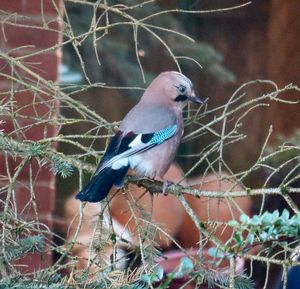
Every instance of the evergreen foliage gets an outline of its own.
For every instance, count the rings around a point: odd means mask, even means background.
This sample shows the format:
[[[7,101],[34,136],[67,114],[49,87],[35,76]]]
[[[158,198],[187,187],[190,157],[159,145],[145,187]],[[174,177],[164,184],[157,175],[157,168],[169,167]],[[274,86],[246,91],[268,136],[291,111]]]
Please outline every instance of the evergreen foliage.
[[[0,52],[0,60],[4,60],[13,69],[11,74],[0,71],[0,75],[15,83],[7,92],[8,98],[0,101],[0,126],[5,122],[1,118],[11,120],[14,126],[12,133],[5,133],[0,129],[1,161],[8,165],[12,157],[18,164],[14,170],[1,173],[0,204],[0,288],[57,289],[81,288],[92,289],[120,288],[125,289],[168,288],[173,281],[183,278],[195,281],[197,285],[206,284],[210,287],[249,289],[254,287],[251,274],[236,271],[234,260],[239,257],[269,265],[273,262],[284,268],[300,264],[292,259],[294,246],[299,245],[300,218],[298,206],[291,197],[292,193],[300,193],[297,183],[299,179],[299,143],[285,144],[268,151],[265,143],[256,162],[246,171],[233,173],[224,158],[223,149],[245,138],[241,128],[243,119],[249,112],[273,102],[294,104],[282,96],[284,92],[299,92],[297,85],[288,85],[281,88],[271,81],[250,81],[237,89],[225,105],[216,108],[202,107],[198,110],[189,109],[187,113],[186,126],[193,126],[193,130],[185,135],[184,142],[212,134],[215,140],[196,154],[188,155],[196,162],[186,173],[186,177],[204,162],[207,167],[205,174],[209,171],[221,177],[222,169],[228,170],[230,175],[226,181],[232,181],[232,188],[226,191],[208,192],[181,186],[174,186],[167,190],[175,196],[199,231],[199,259],[183,258],[175,271],[167,273],[157,265],[157,259],[161,254],[155,240],[158,233],[168,237],[179,250],[185,251],[176,240],[152,221],[152,216],[137,202],[130,202],[128,195],[126,200],[136,226],[137,245],[133,246],[130,241],[116,233],[109,211],[109,203],[103,202],[100,206],[98,218],[93,225],[94,230],[88,244],[78,238],[84,219],[82,205],[72,223],[79,219],[73,236],[65,245],[58,245],[52,240],[67,241],[56,234],[40,221],[35,196],[38,192],[35,186],[36,176],[30,175],[27,185],[20,182],[19,175],[23,168],[36,162],[40,168],[45,166],[55,174],[68,179],[74,172],[79,173],[76,186],[81,187],[85,172],[93,172],[96,166],[86,163],[89,158],[99,159],[104,153],[92,147],[95,141],[109,138],[117,125],[108,121],[73,97],[74,93],[94,87],[122,86],[127,89],[144,84],[143,74],[146,80],[152,77],[151,70],[144,71],[143,63],[151,63],[151,51],[164,50],[165,57],[162,61],[170,62],[175,67],[190,71],[200,64],[204,65],[204,72],[223,82],[233,81],[235,76],[222,65],[223,57],[211,45],[190,39],[186,34],[188,27],[186,20],[181,20],[182,13],[199,13],[194,11],[173,10],[175,4],[149,0],[136,5],[129,1],[92,1],[70,0],[65,2],[64,21],[65,61],[84,75],[84,83],[79,85],[70,84],[65,87],[44,79],[17,57],[8,52]],[[185,195],[223,199],[240,212],[240,218],[226,224],[208,219],[202,221],[185,199]],[[30,118],[20,113],[15,97],[20,90],[35,93],[34,104],[46,103],[49,108],[49,113],[40,117],[31,117],[31,125],[23,125]],[[58,255],[53,265],[29,274],[19,264],[23,257],[35,254],[42,257],[50,252]],[[251,217],[244,213],[235,202],[235,198],[261,196],[260,213]],[[241,184],[248,175],[262,168],[269,172],[264,187],[252,190]],[[63,134],[47,138],[47,126],[79,126],[84,123],[91,127],[85,133]],[[285,201],[289,210],[264,211],[265,196],[272,194]],[[17,185],[26,187],[31,197],[21,213],[17,207],[17,195],[15,189]],[[128,182],[145,188],[145,193],[158,191],[154,180],[128,178],[125,190],[129,189]],[[27,140],[24,133],[40,124],[45,125],[44,138],[37,141]],[[252,99],[245,99],[245,88],[251,89],[252,85],[268,86],[269,92]],[[233,229],[233,234],[225,244],[214,235],[217,228],[224,225]],[[285,167],[290,167],[278,186],[267,187],[268,181]],[[66,144],[77,150],[71,156],[55,151],[52,144]],[[120,242],[132,251],[118,260],[116,252]],[[73,117],[67,117],[56,110],[58,102],[73,113]],[[204,247],[210,242],[215,244],[209,251],[213,261],[203,258]],[[224,258],[234,264],[224,272],[217,267]],[[89,253],[88,257],[76,256],[76,250],[82,246]],[[118,269],[118,261],[129,262],[128,271]],[[79,260],[88,263],[86,270],[81,271],[77,268]],[[259,254],[250,254],[249,248],[259,245]],[[282,257],[274,254],[272,250],[275,245],[280,248]],[[108,247],[112,249],[109,260],[104,262]],[[279,163],[270,161],[279,156],[283,156]],[[44,101],[43,95],[51,96],[50,100]],[[82,144],[81,140],[93,141],[88,144]],[[234,191],[235,186],[241,187],[241,191]],[[133,260],[129,260],[130,253],[134,255]],[[65,231],[69,233],[69,226]]]

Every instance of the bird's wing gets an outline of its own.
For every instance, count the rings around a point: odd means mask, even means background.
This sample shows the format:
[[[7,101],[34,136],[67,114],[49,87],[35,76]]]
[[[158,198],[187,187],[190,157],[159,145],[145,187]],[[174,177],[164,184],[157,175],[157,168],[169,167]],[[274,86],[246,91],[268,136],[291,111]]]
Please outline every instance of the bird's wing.
[[[116,161],[127,158],[132,155],[143,152],[153,147],[162,143],[170,138],[175,135],[178,129],[176,124],[172,125],[153,133],[136,134],[132,132],[127,133],[125,136],[122,136],[122,132],[120,131],[113,137],[95,173],[96,174],[100,173],[103,169],[107,167],[111,167]]]
[[[157,132],[166,128],[173,125],[178,122],[177,116],[172,110],[167,107],[161,105],[153,104],[148,104],[146,105],[140,102],[130,110],[123,120],[120,126],[120,130],[124,132],[125,134],[131,131],[137,134],[143,134]]]

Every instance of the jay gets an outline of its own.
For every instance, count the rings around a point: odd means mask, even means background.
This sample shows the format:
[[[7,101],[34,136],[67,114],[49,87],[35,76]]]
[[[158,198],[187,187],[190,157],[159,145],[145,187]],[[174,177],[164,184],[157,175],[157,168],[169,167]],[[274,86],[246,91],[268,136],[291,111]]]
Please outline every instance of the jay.
[[[153,81],[145,91],[138,104],[132,108],[122,121],[119,129],[111,140],[93,176],[90,181],[75,197],[81,201],[98,202],[104,199],[108,194],[113,185],[117,187],[122,187],[124,179],[129,168],[133,169],[137,175],[163,179],[164,175],[170,166],[175,156],[183,134],[183,120],[182,111],[188,101],[202,104],[204,102],[194,94],[192,82],[185,76],[179,72],[171,71],[160,73]]]

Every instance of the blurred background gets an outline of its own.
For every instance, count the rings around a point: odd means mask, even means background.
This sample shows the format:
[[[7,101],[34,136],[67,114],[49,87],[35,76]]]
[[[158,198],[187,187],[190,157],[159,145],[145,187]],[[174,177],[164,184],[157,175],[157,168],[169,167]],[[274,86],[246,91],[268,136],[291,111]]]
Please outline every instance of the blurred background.
[[[199,14],[167,14],[162,17],[155,17],[149,22],[158,26],[167,27],[191,36],[196,42],[189,41],[172,34],[161,33],[164,40],[174,51],[175,55],[183,55],[194,58],[202,65],[202,69],[193,61],[186,59],[179,59],[182,70],[193,82],[197,93],[208,100],[209,109],[225,104],[237,88],[247,81],[259,79],[271,79],[281,88],[290,83],[299,84],[300,66],[300,42],[299,37],[300,21],[297,16],[298,1],[286,1],[266,0],[264,1],[252,1],[251,5],[231,11]],[[104,82],[108,86],[121,86],[146,87],[150,80],[160,72],[168,70],[176,70],[176,66],[169,53],[157,39],[143,30],[138,31],[138,49],[141,61],[146,77],[146,83],[144,83],[135,54],[133,39],[127,36],[131,33],[131,26],[121,26],[111,30],[108,35],[104,35],[95,51],[93,37],[87,37],[78,48],[85,66],[83,71],[78,55],[71,44],[65,45],[63,49],[63,62],[70,71],[62,75],[62,82],[67,81],[66,74],[71,82],[77,79],[81,85],[90,81],[94,84]],[[226,147],[224,155],[227,163],[234,172],[246,170],[254,163],[267,136],[271,125],[273,130],[271,137],[273,141],[279,133],[288,136],[292,135],[299,126],[300,114],[299,104],[293,105],[271,102],[268,107],[258,107],[244,119],[241,133],[247,135],[245,139]],[[73,95],[109,121],[119,121],[139,99],[143,91],[131,89],[123,90],[93,87]],[[140,18],[163,9],[171,9],[175,7],[188,10],[208,10],[239,5],[244,1],[202,1],[159,1],[154,5],[147,5],[133,11],[136,17]],[[66,7],[71,26],[76,35],[88,30],[92,21],[93,11],[87,6],[67,2]],[[196,153],[212,141],[212,136],[207,136],[182,144],[179,154]],[[247,101],[273,90],[271,86],[258,84],[245,89]],[[76,182],[58,180],[58,197],[76,190]],[[262,180],[254,174],[245,181],[249,187],[260,187]],[[191,167],[191,159],[178,156],[177,161],[184,170]],[[193,174],[202,173],[206,168],[204,164],[194,169]],[[294,92],[284,96],[290,100],[296,100],[298,96]],[[65,134],[72,132],[72,126],[65,126],[61,132]],[[92,144],[98,149],[104,149],[105,143],[97,142]],[[68,153],[69,146],[60,145],[59,150]],[[69,117],[68,108],[62,108],[62,113]],[[188,126],[187,133],[194,128]],[[81,127],[83,133],[87,127]],[[100,60],[100,65],[97,60],[98,56]]]
[[[195,43],[170,33],[156,31],[172,49],[175,55],[191,57],[201,64],[202,68],[195,62],[188,59],[178,59],[184,74],[190,78],[195,86],[195,91],[204,98],[208,98],[208,109],[213,109],[225,104],[238,87],[251,80],[270,79],[282,88],[290,83],[300,84],[300,21],[298,14],[300,7],[299,1],[264,0],[254,1],[249,5],[232,11],[197,14],[181,13],[167,14],[150,20],[151,24],[176,30],[192,37]],[[105,83],[109,86],[119,86],[146,87],[151,80],[162,71],[177,70],[176,66],[168,51],[156,38],[142,30],[138,31],[138,52],[146,79],[145,84],[136,58],[134,41],[130,36],[132,27],[122,26],[111,30],[108,35],[104,35],[95,50],[92,36],[85,39],[78,49],[82,58],[81,62],[71,44],[63,47],[63,63],[67,66],[72,77],[78,77],[79,83]],[[268,143],[270,147],[279,145],[278,134],[283,142],[294,137],[294,141],[299,143],[299,136],[295,137],[300,126],[300,104],[291,105],[282,103],[270,102],[267,107],[258,107],[243,119],[240,131],[245,138],[224,148],[224,158],[233,173],[245,171],[255,163],[261,153],[261,149],[272,127],[272,132]],[[83,102],[109,121],[119,121],[138,100],[142,93],[140,89],[111,89],[94,87],[74,94],[75,98]],[[210,10],[242,4],[246,1],[196,0],[194,1],[157,1],[155,5],[146,5],[134,11],[134,17],[141,18],[164,9],[180,8],[186,10]],[[176,161],[185,173],[191,167],[195,160],[183,156],[199,152],[214,140],[214,135],[205,135],[181,145]],[[87,31],[92,20],[93,11],[87,7],[80,7],[75,3],[65,3],[72,30],[78,33]],[[57,185],[58,194],[57,203],[57,213],[60,214],[64,198],[77,190],[76,183],[66,179],[58,178]],[[244,101],[252,99],[272,91],[273,87],[267,84],[256,83],[242,90],[246,94]],[[266,183],[268,172],[260,169],[248,175],[243,182],[247,187],[258,188]],[[249,214],[258,212],[261,207],[261,198],[257,198],[250,204],[238,203]],[[265,281],[264,266],[255,262],[254,273],[257,284],[263,285]],[[284,202],[271,197],[267,198],[265,209],[273,210],[287,207]],[[268,185],[272,187],[280,184],[291,169],[282,170]],[[188,177],[201,176],[208,168],[208,162],[202,162]],[[99,150],[105,149],[106,142],[91,142],[86,141],[84,145],[90,145]],[[292,92],[281,96],[289,100],[299,101],[299,94]],[[278,279],[275,273],[281,271],[278,267],[272,269],[273,275],[269,282],[269,286]],[[75,153],[69,151],[69,146],[61,144],[58,149],[66,154]],[[62,127],[62,134],[73,133],[72,126]],[[186,230],[184,238],[189,239],[195,232]],[[66,107],[61,112],[68,117],[72,116]],[[209,123],[215,116],[211,114],[203,121]],[[183,228],[193,227],[188,219]],[[221,131],[221,124],[216,124],[215,131]],[[185,133],[193,131],[193,126],[188,126]],[[216,155],[212,154],[208,157],[212,162]],[[79,130],[86,131],[88,127],[81,126]],[[273,165],[280,165],[280,161],[274,160]],[[162,205],[155,210],[165,210]],[[292,175],[299,175],[299,168]],[[115,211],[123,209],[121,204]],[[101,62],[95,61],[98,56]]]
[[[103,9],[94,9],[96,1],[5,1],[0,2],[2,30],[0,38],[0,53],[5,52],[0,58],[0,90],[4,100],[7,95],[21,120],[15,122],[13,109],[11,116],[14,121],[6,121],[5,133],[22,140],[35,140],[52,139],[58,151],[94,165],[98,163],[110,137],[118,123],[137,102],[150,81],[161,71],[179,70],[167,46],[171,48],[184,74],[193,81],[196,93],[208,99],[207,105],[199,110],[193,106],[185,112],[186,124],[185,136],[223,114],[221,109],[245,82],[254,82],[241,88],[237,94],[243,96],[241,101],[232,105],[231,110],[243,103],[275,91],[277,85],[279,90],[292,83],[300,86],[300,2],[279,0],[251,1],[248,6],[242,0],[145,1],[135,5],[137,1],[107,1],[109,6],[122,9],[124,4],[135,8],[130,10],[124,10],[137,19],[150,17],[146,22],[155,33],[140,28],[133,34],[133,25],[128,25],[121,14],[113,13],[106,14]],[[283,143],[300,144],[300,102],[293,104],[263,99],[262,103],[245,114],[245,110],[240,110],[226,121],[226,134],[234,125],[236,120],[242,117],[237,131],[241,137],[234,136],[232,143],[222,147],[222,157],[225,165],[220,166],[217,150],[209,154],[200,164],[196,162],[219,138],[215,132],[221,134],[223,127],[221,122],[214,124],[204,133],[184,140],[169,174],[172,180],[179,181],[185,176],[185,183],[200,190],[215,191],[233,191],[231,183],[235,183],[235,191],[247,188],[276,187],[287,184],[299,188],[300,165],[298,151],[280,155],[264,165],[248,173],[262,153],[272,153]],[[185,248],[197,248],[199,244],[199,231],[174,196],[158,196],[153,199],[133,187],[133,193],[127,199],[120,193],[110,204],[111,216],[132,233],[139,224],[148,239],[146,223],[134,224],[129,222],[128,208],[139,199],[140,203],[133,209],[145,220],[164,225],[164,229]],[[71,238],[75,230],[71,225],[79,209],[79,202],[74,201],[73,194],[79,190],[80,171],[74,168],[73,174],[66,178],[53,175],[59,171],[44,165],[34,167],[34,182],[37,186],[39,209],[46,211],[40,220],[56,231],[60,237]],[[273,197],[238,198],[235,205],[215,199],[186,196],[187,201],[202,221],[227,222],[233,218],[238,219],[242,211],[249,215],[267,210],[292,210],[283,200]],[[31,87],[23,86],[23,78],[30,83],[31,78],[19,72],[12,60],[2,63],[6,56],[14,57],[54,85],[58,84],[61,91],[84,104],[111,124],[106,126],[99,122],[92,122],[67,102],[62,101],[60,107],[55,95],[50,101],[46,96],[54,92],[47,86],[45,99],[42,92],[32,94]],[[86,217],[83,227],[86,231],[85,240],[91,241],[90,225],[94,217],[103,213],[98,206],[87,206]],[[253,269],[256,288],[263,288],[266,278],[266,266],[254,261]],[[45,125],[29,130],[31,134],[18,135],[19,127],[40,117],[45,118]],[[153,247],[168,251],[177,247],[168,239],[153,237]],[[224,243],[232,237],[232,233],[220,225],[213,233]],[[274,288],[281,267],[270,266],[272,274],[268,279],[268,288]],[[299,92],[287,89],[279,98],[299,102]],[[96,26],[102,27],[108,21],[112,23],[123,23],[79,38]],[[29,196],[30,178],[28,173],[22,175],[22,189]],[[203,13],[158,13],[170,9],[180,9],[188,11],[214,11]],[[41,26],[24,34],[23,22],[29,21]],[[18,86],[12,87],[4,75],[13,75],[21,81]],[[293,160],[273,174],[268,169],[278,168],[289,159]],[[30,201],[21,201],[21,212],[25,213]],[[83,184],[89,180],[90,174],[85,172],[82,178]],[[12,17],[16,11],[20,14],[21,24]],[[292,197],[297,207],[300,207],[299,197]],[[200,117],[194,122],[189,119],[192,114]],[[146,213],[152,210],[154,222]],[[227,11],[218,9],[237,6]],[[21,93],[21,98],[14,93],[14,89]],[[256,80],[271,80],[275,84]],[[18,33],[8,30],[12,26]],[[5,71],[10,65],[15,69]],[[100,235],[96,241],[103,241]],[[244,263],[238,269],[243,271]],[[39,88],[39,78],[35,85]],[[108,244],[113,240],[106,238]],[[41,113],[38,106],[45,110]]]

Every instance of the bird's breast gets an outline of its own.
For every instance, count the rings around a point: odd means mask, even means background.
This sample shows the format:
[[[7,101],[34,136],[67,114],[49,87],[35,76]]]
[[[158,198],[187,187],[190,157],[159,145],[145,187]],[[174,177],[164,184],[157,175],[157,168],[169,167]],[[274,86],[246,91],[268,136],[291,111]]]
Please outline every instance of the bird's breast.
[[[161,144],[154,147],[142,153],[135,155],[129,157],[129,164],[132,169],[134,169],[137,175],[145,176],[154,178],[155,177],[162,177],[168,169],[174,159],[178,147],[180,142],[181,135],[177,135]]]
[[[137,175],[142,176],[154,177],[156,175],[155,171],[155,167],[152,162],[150,158],[150,160],[144,157],[144,154],[138,154],[129,157],[129,164],[132,169],[134,169]]]

